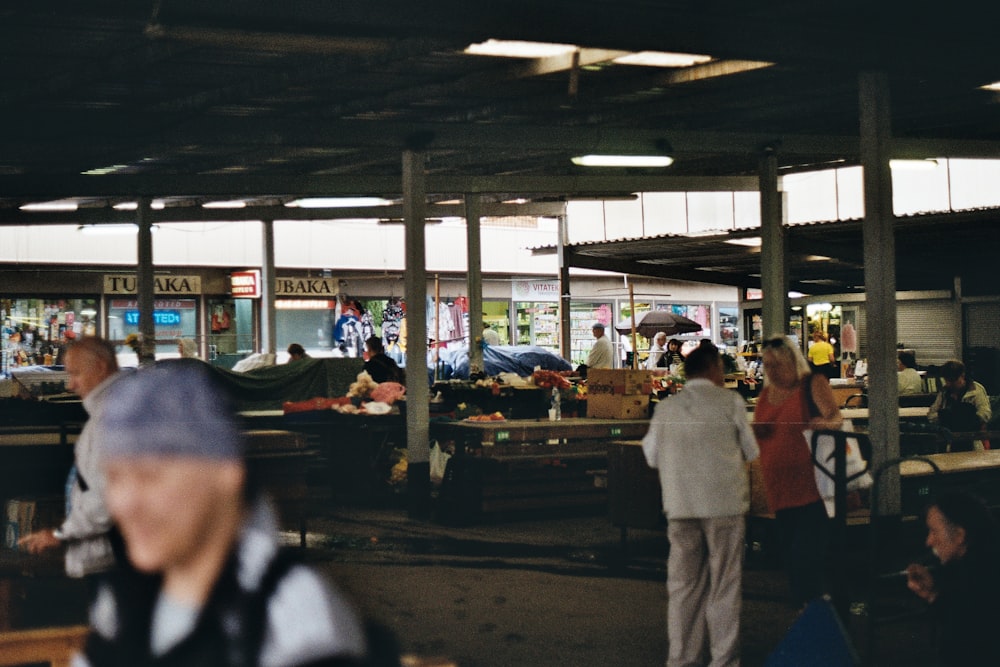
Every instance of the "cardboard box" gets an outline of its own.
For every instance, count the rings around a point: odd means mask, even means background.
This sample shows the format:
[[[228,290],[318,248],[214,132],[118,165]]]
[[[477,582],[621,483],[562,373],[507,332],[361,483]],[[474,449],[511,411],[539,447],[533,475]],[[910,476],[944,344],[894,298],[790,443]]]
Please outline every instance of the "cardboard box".
[[[587,388],[588,400],[594,396],[629,396],[644,395],[648,397],[652,389],[652,371],[648,370],[616,369],[589,369],[587,376]]]
[[[639,394],[628,395],[590,394],[588,389],[587,408],[587,417],[610,419],[644,419],[649,417],[650,401],[648,394],[638,395]]]

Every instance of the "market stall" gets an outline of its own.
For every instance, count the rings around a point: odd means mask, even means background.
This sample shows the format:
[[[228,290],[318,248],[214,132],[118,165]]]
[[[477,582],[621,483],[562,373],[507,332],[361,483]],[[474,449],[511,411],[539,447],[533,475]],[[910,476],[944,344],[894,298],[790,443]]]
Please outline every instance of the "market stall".
[[[454,455],[449,462],[440,493],[440,508],[444,519],[454,521],[470,521],[485,513],[563,507],[581,507],[603,505],[607,499],[603,483],[607,462],[607,444],[609,440],[623,438],[642,438],[648,427],[648,420],[569,418],[556,421],[541,420],[467,421],[433,422],[430,436],[440,442],[454,444]]]

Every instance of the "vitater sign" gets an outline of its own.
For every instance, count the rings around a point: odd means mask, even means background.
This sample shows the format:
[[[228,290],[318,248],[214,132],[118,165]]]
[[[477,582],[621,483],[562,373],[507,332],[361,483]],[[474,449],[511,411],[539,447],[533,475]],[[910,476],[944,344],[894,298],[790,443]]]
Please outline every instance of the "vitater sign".
[[[154,293],[162,295],[196,295],[202,293],[201,276],[161,276],[154,276]],[[137,294],[137,279],[134,275],[106,274],[104,278],[104,294]]]

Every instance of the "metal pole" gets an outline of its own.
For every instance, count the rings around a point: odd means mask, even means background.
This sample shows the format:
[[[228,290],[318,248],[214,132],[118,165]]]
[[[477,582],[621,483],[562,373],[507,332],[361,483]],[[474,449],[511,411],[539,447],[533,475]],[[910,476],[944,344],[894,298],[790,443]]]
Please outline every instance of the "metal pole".
[[[151,363],[155,361],[156,340],[154,314],[155,284],[152,242],[152,200],[148,197],[141,197],[138,202],[137,217],[138,232],[137,237],[137,275],[136,286],[139,321],[138,325],[140,344],[138,359],[140,365]]]

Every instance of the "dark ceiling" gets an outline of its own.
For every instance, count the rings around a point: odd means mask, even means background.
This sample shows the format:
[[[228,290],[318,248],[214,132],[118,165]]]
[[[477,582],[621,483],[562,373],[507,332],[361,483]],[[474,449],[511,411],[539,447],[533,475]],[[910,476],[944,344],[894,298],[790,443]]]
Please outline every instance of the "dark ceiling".
[[[1000,157],[1000,115],[996,95],[979,87],[1000,79],[1000,48],[994,34],[998,11],[986,3],[737,1],[642,0],[551,2],[541,0],[441,1],[169,0],[6,2],[0,10],[0,224],[61,221],[59,216],[23,213],[16,206],[29,201],[73,197],[94,216],[119,201],[145,196],[166,198],[169,207],[191,207],[211,198],[254,197],[261,205],[278,206],[299,195],[400,195],[402,151],[416,149],[426,158],[427,190],[433,202],[479,192],[499,201],[518,195],[552,202],[576,196],[640,191],[748,189],[764,147],[776,148],[780,172],[858,163],[858,72],[885,71],[890,89],[894,156]],[[463,54],[465,46],[493,37],[579,44],[577,58],[516,60]],[[668,170],[585,170],[568,159],[582,152],[648,152],[667,142],[677,160]],[[843,285],[857,281],[860,224],[842,223],[794,232],[791,241],[845,248]],[[714,60],[685,70],[615,65],[613,57],[642,49],[707,54]],[[711,275],[760,273],[737,256],[712,258],[698,247],[676,267]],[[645,264],[669,265],[674,238],[644,246],[663,255],[641,258]],[[994,213],[986,212],[964,221],[971,239],[991,226]],[[932,229],[912,238],[950,237]],[[107,175],[82,175],[91,170],[111,170]],[[934,245],[910,248],[924,254]],[[908,271],[901,253],[900,276]]]

